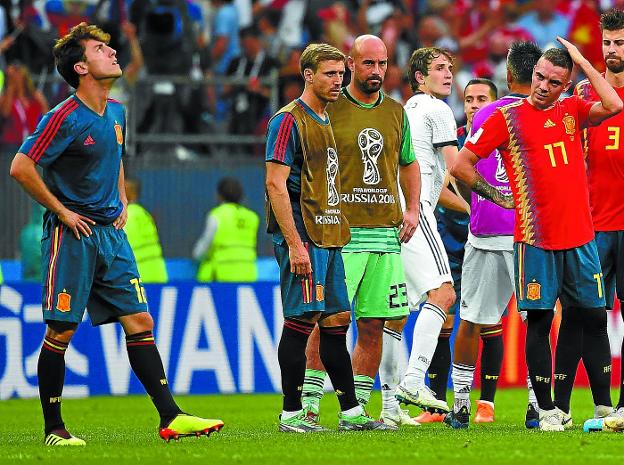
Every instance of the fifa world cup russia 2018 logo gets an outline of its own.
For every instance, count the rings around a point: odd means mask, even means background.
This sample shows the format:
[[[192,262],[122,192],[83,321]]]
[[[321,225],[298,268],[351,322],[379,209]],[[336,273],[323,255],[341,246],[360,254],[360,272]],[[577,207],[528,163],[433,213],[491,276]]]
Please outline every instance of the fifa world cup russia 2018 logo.
[[[338,191],[336,187],[336,179],[339,169],[338,158],[336,150],[331,147],[327,147],[327,162],[326,171],[328,191],[328,206],[334,206],[338,205],[340,199]]]
[[[364,128],[358,135],[358,143],[362,156],[362,160],[364,165],[363,182],[368,185],[375,185],[379,183],[381,179],[377,163],[377,161],[383,149],[384,142],[382,134],[377,130],[373,128]]]

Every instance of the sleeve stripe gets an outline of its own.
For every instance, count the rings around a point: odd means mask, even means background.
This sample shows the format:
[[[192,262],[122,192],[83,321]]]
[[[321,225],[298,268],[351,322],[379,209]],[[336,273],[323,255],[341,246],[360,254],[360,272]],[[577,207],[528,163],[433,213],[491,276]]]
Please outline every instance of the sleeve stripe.
[[[62,123],[78,106],[78,105],[73,99],[64,105],[57,111],[55,113],[48,122],[42,133],[27,155],[37,163],[58,131]]]
[[[294,121],[293,115],[289,113],[285,113],[285,115],[281,122],[276,141],[273,159],[284,162],[285,160],[286,150],[288,141]]]

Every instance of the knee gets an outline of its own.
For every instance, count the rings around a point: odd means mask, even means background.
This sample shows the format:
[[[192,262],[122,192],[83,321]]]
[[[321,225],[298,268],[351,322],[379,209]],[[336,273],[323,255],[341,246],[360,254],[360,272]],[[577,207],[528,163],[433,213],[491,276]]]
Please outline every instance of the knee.
[[[407,321],[408,317],[408,316],[402,317],[404,318],[393,320],[386,320],[384,324],[385,327],[396,332],[401,333]]]
[[[470,337],[477,337],[477,336],[480,332],[480,325],[478,325],[472,322],[464,320],[461,320],[460,323],[460,327],[459,327],[463,334],[464,334]]]
[[[357,321],[358,337],[358,341],[363,340],[376,340],[381,339],[383,332],[384,320],[379,319],[367,318],[363,318],[358,320]]]
[[[121,323],[123,327],[126,334],[130,335],[148,331],[152,331],[154,327],[154,323],[153,319],[149,313],[145,312],[135,314],[131,315],[121,318]]]
[[[351,316],[350,312],[345,311],[329,315],[319,320],[319,326],[321,329],[325,327],[349,326],[351,322]]]
[[[607,333],[607,314],[605,308],[601,307],[602,308],[588,308],[578,309],[580,310],[584,331],[594,335],[598,334],[602,335]]]
[[[69,343],[71,339],[75,333],[77,328],[77,324],[57,321],[50,321],[47,323],[46,336],[65,343]]]
[[[433,290],[428,293],[428,300],[432,303],[443,309],[447,313],[451,306],[455,303],[456,299],[455,291],[451,283],[447,283],[442,284],[438,289]]]

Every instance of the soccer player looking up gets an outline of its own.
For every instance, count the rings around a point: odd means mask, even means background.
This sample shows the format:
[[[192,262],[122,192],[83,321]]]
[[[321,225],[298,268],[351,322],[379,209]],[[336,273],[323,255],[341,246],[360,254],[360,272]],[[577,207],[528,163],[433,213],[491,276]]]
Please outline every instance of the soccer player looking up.
[[[624,138],[624,114],[620,113],[597,126],[588,128],[586,135],[586,156],[588,172],[590,203],[598,251],[602,268],[607,310],[613,308],[616,291],[620,302],[620,314],[624,318],[623,304],[624,296],[624,203],[621,196],[624,191],[624,160],[622,156]],[[613,9],[601,15],[602,46],[606,67],[605,79],[614,89],[620,97],[624,100],[624,11]],[[607,360],[596,363],[595,368],[591,369],[592,359],[596,357],[594,344],[589,340],[584,342],[582,356],[590,377],[610,381],[599,374]],[[596,91],[588,80],[583,80],[577,86],[574,92],[584,99],[590,101],[598,99]],[[594,399],[596,418],[612,414],[610,404],[604,404],[607,399]],[[620,394],[616,409],[617,416],[624,417],[624,368],[620,374]],[[577,332],[583,329],[581,325],[575,325]],[[624,341],[621,353],[624,354]],[[573,382],[573,377],[567,382]]]
[[[478,352],[479,332],[498,331],[500,335],[500,356],[495,377],[499,374],[502,360],[502,329],[500,321],[514,291],[513,244],[514,215],[512,210],[504,209],[472,192],[470,228],[464,258],[460,314],[461,319],[455,341],[452,377],[454,393],[454,409],[443,421],[454,428],[468,428],[470,411],[470,394]],[[533,70],[542,53],[536,44],[529,42],[515,42],[507,54],[507,80],[510,94],[483,108],[475,116],[471,133],[475,133],[496,109],[523,100],[530,92]],[[511,188],[500,154],[496,150],[474,166],[480,175],[500,191],[510,195]],[[483,392],[488,387],[482,373],[482,398],[477,403],[477,418],[482,411],[490,411],[493,421],[494,405],[493,394],[483,402]],[[535,420],[537,416],[536,405],[529,405],[529,420]],[[482,372],[486,370],[485,354],[482,361]]]
[[[554,405],[551,395],[552,364],[549,337],[555,302],[559,297],[563,306],[572,308],[583,322],[584,331],[592,334],[598,344],[593,350],[609,352],[603,284],[591,217],[587,181],[580,139],[582,128],[599,123],[622,110],[622,101],[614,90],[570,42],[558,36],[557,40],[567,49],[551,49],[545,52],[534,68],[530,96],[526,99],[497,109],[465,145],[451,170],[452,174],[470,186],[478,194],[505,208],[515,208],[514,256],[516,296],[519,308],[528,312],[526,355],[529,372],[540,410],[540,430],[561,432],[570,419]],[[499,150],[512,188],[512,196],[504,194],[486,181],[474,168],[479,160],[488,157],[494,148]],[[560,95],[571,86],[570,77],[575,62],[588,78],[600,98],[600,102],[587,102],[575,96],[559,100]],[[558,352],[557,361],[564,355]]]
[[[306,365],[306,343],[317,322],[320,328],[320,358],[328,373],[340,402],[339,430],[390,429],[388,425],[369,418],[356,399],[351,362],[346,343],[346,335],[350,321],[350,306],[348,298],[341,249],[350,239],[349,225],[342,211],[340,165],[330,121],[326,111],[327,104],[338,99],[345,69],[345,56],[337,49],[326,44],[311,44],[303,52],[300,59],[300,69],[306,85],[301,96],[278,111],[269,123],[266,148],[267,225],[273,234],[274,251],[280,270],[280,283],[284,316],[284,324],[278,350],[284,398],[279,430],[285,432],[309,432],[324,431],[315,418],[302,408],[301,395]]]
[[[433,211],[445,186],[447,175],[446,167],[457,155],[457,128],[452,111],[442,99],[451,93],[453,77],[453,57],[449,52],[438,48],[422,48],[413,52],[408,64],[408,77],[414,94],[404,106],[411,126],[412,143],[421,171],[420,215],[418,228],[412,240],[401,245],[401,256],[405,269],[410,310],[417,311],[424,301],[414,328],[412,346],[407,371],[397,390],[397,399],[402,402],[447,412],[449,408],[445,401],[437,399],[434,392],[425,385],[425,376],[436,348],[440,332],[449,310],[455,301],[455,293],[448,258],[438,231]],[[466,203],[449,191],[446,196],[459,205]]]
[[[123,228],[128,217],[122,157],[125,153],[125,112],[121,103],[107,98],[111,87],[122,74],[114,49],[108,46],[110,36],[95,26],[81,23],[56,42],[54,53],[57,70],[76,92],[45,115],[34,133],[25,140],[13,160],[10,173],[32,197],[46,208],[42,241],[42,255],[49,268],[44,276],[43,315],[47,328],[37,367],[40,398],[45,418],[45,445],[85,445],[84,441],[68,433],[61,416],[61,400],[65,371],[65,352],[87,306],[93,326],[119,321],[124,329],[129,360],[133,370],[151,398],[160,415],[160,436],[167,440],[181,436],[209,433],[222,427],[223,422],[183,414],[171,395],[160,356],[154,341],[152,320],[133,254]],[[43,167],[43,179],[39,174],[35,165]]]
[[[400,254],[401,241],[410,241],[418,220],[420,177],[411,142],[409,122],[402,106],[381,91],[388,62],[388,54],[385,44],[377,36],[363,35],[355,39],[348,62],[352,75],[351,83],[343,89],[337,101],[329,105],[328,112],[331,118],[340,161],[343,208],[351,227],[351,241],[342,249],[350,301],[354,303],[358,334],[353,354],[354,379],[358,400],[363,407],[369,402],[375,376],[379,370],[382,387],[383,409],[380,417],[388,425],[417,425],[399,405],[393,394],[400,377],[397,358],[401,347],[401,332],[409,313],[405,289],[405,279]],[[323,394],[324,373],[318,357],[318,351],[312,339],[308,349],[308,368],[303,392],[304,401],[311,412],[318,414],[319,399]],[[399,172],[402,186],[409,200],[407,209],[403,214],[399,201]]]

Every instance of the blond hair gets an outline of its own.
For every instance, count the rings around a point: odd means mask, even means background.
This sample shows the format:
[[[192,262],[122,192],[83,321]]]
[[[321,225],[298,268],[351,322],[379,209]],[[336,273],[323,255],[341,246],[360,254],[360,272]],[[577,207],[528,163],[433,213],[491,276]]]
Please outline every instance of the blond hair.
[[[340,61],[345,62],[346,58],[345,54],[338,49],[328,44],[321,43],[319,44],[311,44],[306,47],[302,53],[300,60],[300,71],[303,77],[304,69],[310,69],[314,72],[316,72],[320,63],[324,61]]]

